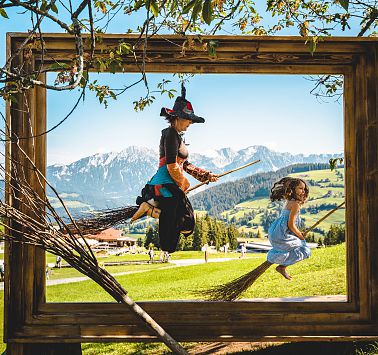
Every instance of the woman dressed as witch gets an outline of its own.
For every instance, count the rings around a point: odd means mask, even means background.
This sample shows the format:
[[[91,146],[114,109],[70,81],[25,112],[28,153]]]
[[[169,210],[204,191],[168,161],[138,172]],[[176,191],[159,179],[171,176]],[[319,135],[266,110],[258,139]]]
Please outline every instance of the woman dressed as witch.
[[[208,181],[213,182],[219,179],[217,175],[195,166],[188,161],[188,150],[183,140],[182,135],[192,123],[205,123],[204,119],[195,115],[191,104],[185,97],[185,89],[183,85],[181,96],[176,98],[173,109],[162,108],[160,115],[166,118],[170,126],[162,131],[159,149],[159,167],[156,173],[145,186],[136,201],[139,208],[131,218],[132,222],[145,215],[159,219],[159,232],[160,246],[163,251],[170,253],[175,251],[181,234],[188,236],[193,232],[195,224],[193,208],[185,193],[191,187],[188,180],[184,175],[184,171],[201,182]]]

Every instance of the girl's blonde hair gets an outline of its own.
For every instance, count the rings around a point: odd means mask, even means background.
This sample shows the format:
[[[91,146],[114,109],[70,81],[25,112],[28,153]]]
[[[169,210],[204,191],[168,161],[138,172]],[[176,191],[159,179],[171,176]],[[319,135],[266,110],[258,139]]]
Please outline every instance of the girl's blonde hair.
[[[285,177],[276,182],[271,189],[270,197],[271,201],[278,201],[283,199],[290,200],[296,200],[302,203],[306,200],[309,194],[309,189],[307,184],[303,179],[289,177]],[[305,195],[303,200],[298,199],[295,192],[295,188],[302,182],[305,186]]]

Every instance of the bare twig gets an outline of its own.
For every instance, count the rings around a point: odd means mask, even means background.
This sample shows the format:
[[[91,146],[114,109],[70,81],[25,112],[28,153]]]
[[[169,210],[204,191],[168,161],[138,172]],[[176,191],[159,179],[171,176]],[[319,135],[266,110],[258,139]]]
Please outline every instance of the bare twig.
[[[18,139],[12,134],[12,157],[6,155],[10,172],[1,166],[7,182],[7,189],[12,197],[9,201],[14,201],[9,204],[0,200],[0,225],[5,226],[1,236],[10,242],[20,243],[39,247],[47,251],[60,256],[76,269],[92,279],[113,297],[116,301],[124,304],[144,322],[175,354],[188,354],[183,347],[178,343],[138,305],[128,296],[126,291],[112,275],[99,266],[95,256],[87,242],[76,225],[64,203],[57,192],[38,168],[34,162],[20,145]],[[45,190],[44,185],[48,185],[62,205],[71,220],[73,228],[68,228],[50,203]],[[29,183],[30,178],[38,183],[40,192],[36,193],[36,186],[32,187]],[[49,217],[53,217],[60,229],[56,228],[51,222]],[[17,155],[21,161],[25,161],[24,165],[15,159]],[[12,133],[7,126],[7,133]],[[81,238],[83,243],[78,242]]]

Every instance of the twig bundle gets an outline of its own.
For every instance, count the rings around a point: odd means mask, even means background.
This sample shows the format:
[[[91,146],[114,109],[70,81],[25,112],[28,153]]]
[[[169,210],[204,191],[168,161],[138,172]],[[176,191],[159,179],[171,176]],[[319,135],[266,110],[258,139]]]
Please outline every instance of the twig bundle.
[[[265,261],[257,267],[248,273],[243,275],[236,279],[224,284],[210,288],[201,292],[196,292],[197,294],[201,293],[207,299],[215,301],[233,301],[240,297],[242,293],[243,293],[273,264],[268,261]],[[342,203],[329,212],[304,232],[303,235],[305,236],[319,224],[345,204],[343,201]]]
[[[7,183],[6,188],[10,203],[0,201],[0,224],[4,226],[4,231],[0,236],[11,242],[33,245],[60,256],[78,271],[89,277],[99,285],[117,301],[126,305],[176,354],[188,354],[183,347],[178,343],[137,304],[128,296],[127,292],[111,274],[99,266],[96,258],[84,237],[82,245],[79,240],[82,234],[57,192],[49,183],[33,162],[16,141],[12,143],[27,162],[23,165],[16,161],[15,157],[7,159],[10,169],[6,169],[1,164],[0,171]],[[45,185],[49,186],[55,194],[71,220],[72,224],[68,227],[52,206],[46,195]],[[33,188],[28,182],[34,180],[38,185]],[[59,227],[53,226],[55,222]]]
[[[116,225],[124,223],[134,215],[137,210],[138,210],[139,206],[126,206],[115,209],[110,209],[98,211],[92,215],[88,218],[83,218],[75,221],[76,225],[84,235],[90,234],[94,235],[100,233],[100,232]],[[74,231],[77,228],[72,224],[68,224],[67,228]]]
[[[210,288],[201,293],[206,298],[210,300],[217,301],[233,301],[240,297],[240,295],[252,285],[273,263],[266,261],[248,273],[237,278],[228,283]]]

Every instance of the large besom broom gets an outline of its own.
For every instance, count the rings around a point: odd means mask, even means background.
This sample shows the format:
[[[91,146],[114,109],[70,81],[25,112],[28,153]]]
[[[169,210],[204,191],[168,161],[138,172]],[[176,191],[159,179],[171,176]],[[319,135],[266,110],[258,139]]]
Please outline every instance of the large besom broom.
[[[97,260],[88,244],[77,227],[68,210],[54,188],[49,183],[33,162],[17,143],[13,143],[22,154],[28,164],[20,164],[13,158],[6,159],[10,169],[5,169],[4,165],[0,164],[0,174],[6,181],[7,202],[0,201],[0,225],[4,226],[4,231],[0,233],[0,237],[12,243],[21,243],[36,246],[61,257],[73,267],[96,282],[118,302],[125,305],[150,328],[157,337],[162,341],[176,354],[187,354],[186,350],[177,342],[150,316],[128,296],[127,292],[111,274],[99,266]],[[49,201],[45,193],[45,184],[50,187],[71,219],[72,224],[69,229]],[[28,183],[32,180],[38,184],[37,188]]]
[[[227,283],[209,288],[209,289],[197,292],[195,292],[197,295],[200,294],[206,298],[204,299],[215,301],[233,301],[239,298],[248,288],[252,286],[255,281],[273,264],[268,261],[265,261],[257,267],[251,271],[246,274],[239,277]],[[316,223],[306,230],[303,234],[305,236],[312,230],[328,217],[340,208],[346,203],[342,201],[342,203],[329,212],[323,217],[316,222]]]
[[[127,222],[135,213],[138,210],[139,206],[127,206],[114,209],[108,209],[95,212],[89,217],[76,220],[75,224],[67,224],[67,229],[74,230],[78,227],[84,235],[90,234],[94,235],[100,233],[100,232],[113,226]],[[260,162],[260,160],[256,160],[239,167],[227,171],[218,175],[218,177],[222,177],[229,174]],[[210,182],[211,181],[207,180],[195,186],[187,191],[188,193]]]

